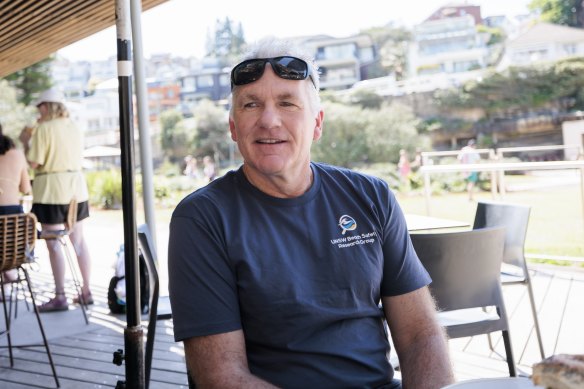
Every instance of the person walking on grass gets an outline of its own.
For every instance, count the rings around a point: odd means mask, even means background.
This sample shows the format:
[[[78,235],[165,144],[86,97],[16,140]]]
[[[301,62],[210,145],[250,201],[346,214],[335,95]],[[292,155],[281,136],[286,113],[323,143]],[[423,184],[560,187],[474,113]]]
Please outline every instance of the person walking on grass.
[[[461,164],[476,164],[481,159],[480,156],[476,150],[476,143],[474,139],[468,141],[467,145],[462,148],[457,158]],[[479,175],[477,171],[466,172],[465,178],[466,182],[466,187],[468,195],[469,201],[474,201],[474,189],[479,179]]]

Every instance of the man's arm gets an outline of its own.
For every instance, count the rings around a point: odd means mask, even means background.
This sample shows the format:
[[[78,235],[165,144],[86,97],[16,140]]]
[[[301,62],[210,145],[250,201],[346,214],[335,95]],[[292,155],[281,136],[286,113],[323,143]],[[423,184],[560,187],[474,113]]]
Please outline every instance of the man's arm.
[[[277,388],[250,373],[246,355],[244,335],[242,330],[225,333],[191,338],[184,341],[187,364],[193,380],[198,388],[202,389],[211,388],[244,388]]]
[[[384,311],[391,333],[393,342],[399,358],[404,388],[422,388],[426,389],[439,388],[454,382],[453,374],[448,349],[447,341],[443,330],[436,321],[435,314],[435,304],[426,286],[412,292],[402,295],[382,298]]]

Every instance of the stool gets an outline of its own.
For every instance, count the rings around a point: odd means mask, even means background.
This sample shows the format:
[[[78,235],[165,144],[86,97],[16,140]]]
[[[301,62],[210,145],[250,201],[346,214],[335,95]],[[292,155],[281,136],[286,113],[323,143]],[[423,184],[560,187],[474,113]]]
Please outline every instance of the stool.
[[[64,229],[60,230],[56,230],[42,231],[39,238],[45,240],[57,240],[61,245],[69,266],[73,281],[76,290],[77,296],[82,296],[82,291],[80,279],[78,274],[75,260],[76,256],[73,246],[69,236],[73,230],[77,219],[77,202],[74,197],[70,202],[68,207],[67,218]],[[86,324],[89,324],[87,313],[87,303],[81,297],[79,302]]]
[[[1,236],[0,253],[0,292],[3,299],[2,303],[6,325],[7,346],[1,346],[8,348],[9,352],[10,366],[14,367],[14,362],[12,348],[17,348],[36,347],[41,346],[36,344],[26,345],[13,345],[11,337],[11,317],[8,313],[6,305],[6,296],[4,292],[4,279],[3,272],[9,270],[16,269],[24,274],[24,278],[20,282],[26,281],[32,302],[32,304],[42,337],[43,342],[57,387],[60,386],[40,315],[36,304],[31,282],[27,269],[23,266],[32,260],[34,247],[36,242],[37,234],[36,226],[37,220],[35,215],[31,213],[24,214],[4,215],[0,216],[0,232]]]

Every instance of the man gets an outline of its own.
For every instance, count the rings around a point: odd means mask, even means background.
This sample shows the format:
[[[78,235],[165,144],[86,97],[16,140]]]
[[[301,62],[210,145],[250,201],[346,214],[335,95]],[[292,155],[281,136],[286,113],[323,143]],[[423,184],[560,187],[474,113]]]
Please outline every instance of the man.
[[[169,283],[176,341],[184,341],[187,364],[197,388],[298,388],[400,388],[400,382],[393,379],[393,369],[388,360],[389,346],[383,318],[387,320],[400,362],[404,388],[438,388],[452,382],[452,373],[444,335],[434,318],[435,308],[426,286],[430,280],[413,250],[402,213],[393,195],[382,180],[343,169],[310,161],[310,145],[321,137],[324,115],[318,95],[319,80],[316,66],[308,55],[288,42],[264,39],[232,71],[232,105],[229,122],[232,139],[237,143],[244,160],[242,167],[219,178],[189,196],[178,205],[171,220],[169,246]]]

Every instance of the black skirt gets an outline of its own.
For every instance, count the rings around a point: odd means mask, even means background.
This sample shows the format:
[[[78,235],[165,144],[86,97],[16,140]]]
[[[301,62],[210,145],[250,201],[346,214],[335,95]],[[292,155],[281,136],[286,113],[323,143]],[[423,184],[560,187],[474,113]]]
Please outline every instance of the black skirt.
[[[31,212],[35,214],[39,223],[50,224],[60,224],[66,222],[69,204],[42,204],[34,203],[32,206]],[[77,222],[89,217],[89,208],[88,201],[78,203],[77,214]]]

